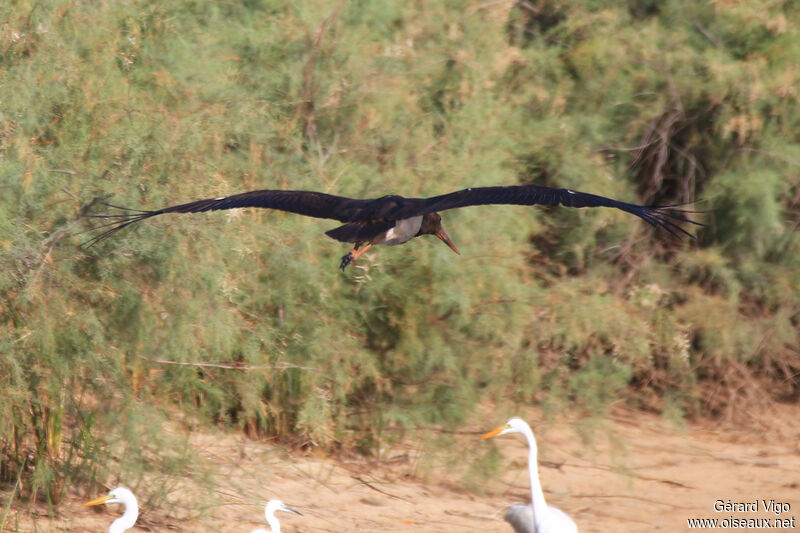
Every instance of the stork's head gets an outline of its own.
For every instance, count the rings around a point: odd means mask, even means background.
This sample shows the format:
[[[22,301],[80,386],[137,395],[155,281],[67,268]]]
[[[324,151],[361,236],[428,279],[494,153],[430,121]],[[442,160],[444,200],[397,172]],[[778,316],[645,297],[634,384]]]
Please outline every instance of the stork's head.
[[[431,234],[436,236],[451,248],[456,254],[461,254],[442,226],[441,221],[441,217],[437,212],[424,214],[418,235]]]

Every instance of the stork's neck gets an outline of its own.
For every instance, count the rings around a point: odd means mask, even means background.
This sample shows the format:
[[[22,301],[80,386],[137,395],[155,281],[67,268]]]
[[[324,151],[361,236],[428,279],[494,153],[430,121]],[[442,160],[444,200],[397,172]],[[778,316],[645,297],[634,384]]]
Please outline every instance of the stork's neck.
[[[112,523],[109,529],[109,533],[121,533],[133,527],[138,517],[138,505],[136,501],[125,503],[125,511],[122,516]]]
[[[533,511],[534,517],[535,529],[538,533],[544,530],[545,515],[547,512],[547,506],[539,478],[538,471],[538,453],[537,444],[532,431],[528,426],[523,433],[528,443],[529,449],[529,456],[528,461]]]

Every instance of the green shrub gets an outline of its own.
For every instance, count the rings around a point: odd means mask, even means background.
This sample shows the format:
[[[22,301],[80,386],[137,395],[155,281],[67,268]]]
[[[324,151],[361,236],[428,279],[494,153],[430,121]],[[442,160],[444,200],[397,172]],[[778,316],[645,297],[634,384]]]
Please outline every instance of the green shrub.
[[[463,424],[481,400],[581,409],[596,416],[618,398],[670,414],[721,411],[703,396],[704,384],[731,383],[730,403],[739,396],[731,369],[772,379],[776,399],[796,399],[800,254],[796,234],[800,116],[797,92],[800,12],[789,2],[731,3],[547,1],[536,14],[523,4],[455,4],[439,1],[401,7],[369,1],[332,6],[325,2],[212,4],[173,0],[159,3],[14,2],[0,18],[0,391],[0,480],[56,502],[67,486],[124,477],[132,485],[159,471],[176,472],[192,459],[183,439],[159,434],[163,424],[213,423],[303,446],[346,447],[376,454],[410,426]],[[146,209],[258,188],[311,189],[360,197],[432,195],[464,187],[518,183],[571,187],[634,202],[698,202],[699,243],[679,242],[620,211],[481,206],[445,213],[444,223],[463,251],[459,258],[430,237],[368,253],[343,274],[335,268],[346,248],[322,235],[335,223],[257,210],[166,216],[138,224],[89,249],[77,247],[103,202]]]

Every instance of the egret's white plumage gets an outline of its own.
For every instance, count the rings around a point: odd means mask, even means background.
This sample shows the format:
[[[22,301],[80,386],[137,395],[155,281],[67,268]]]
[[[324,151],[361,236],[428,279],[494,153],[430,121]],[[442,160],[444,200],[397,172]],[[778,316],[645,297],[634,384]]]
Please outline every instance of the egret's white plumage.
[[[513,433],[522,433],[526,438],[529,448],[528,464],[532,498],[531,505],[514,505],[509,508],[504,517],[512,526],[517,533],[577,533],[577,527],[573,520],[564,512],[557,508],[546,504],[538,473],[537,446],[535,438],[529,425],[524,421],[518,418],[512,418],[504,425],[483,435],[482,439]]]
[[[275,511],[282,511],[291,512],[302,516],[301,513],[283,504],[280,500],[275,499],[268,502],[265,509],[265,514],[266,520],[271,529],[269,531],[262,529],[255,529],[250,533],[281,533],[280,524],[278,520],[274,515]]]
[[[133,527],[138,517],[138,503],[134,494],[128,489],[124,487],[117,487],[104,496],[98,498],[82,504],[88,506],[113,503],[119,503],[123,504],[125,509],[124,514],[110,525],[108,533],[121,533]]]

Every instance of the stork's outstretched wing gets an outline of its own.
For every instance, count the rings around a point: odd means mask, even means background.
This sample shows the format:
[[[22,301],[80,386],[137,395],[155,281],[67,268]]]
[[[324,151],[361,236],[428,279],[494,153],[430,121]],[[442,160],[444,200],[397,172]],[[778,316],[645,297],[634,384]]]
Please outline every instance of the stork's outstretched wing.
[[[564,189],[533,185],[471,188],[429,198],[406,198],[394,195],[371,199],[356,199],[308,191],[259,190],[218,198],[201,200],[152,211],[131,209],[105,204],[121,211],[116,214],[88,215],[92,218],[106,219],[106,223],[90,230],[105,230],[83,244],[91,246],[129,225],[154,216],[169,213],[189,213],[248,207],[275,209],[313,217],[338,220],[347,224],[328,233],[333,239],[349,241],[370,239],[377,230],[384,231],[393,226],[396,221],[435,212],[469,206],[494,204],[563,206],[579,208],[584,207],[612,207],[636,215],[655,227],[660,227],[677,237],[684,235],[694,238],[692,234],[682,228],[680,222],[703,226],[688,217],[692,212],[676,206],[640,206],[597,195]]]
[[[687,217],[693,212],[674,206],[642,206],[628,203],[597,195],[566,189],[532,185],[523,186],[506,186],[471,188],[425,199],[405,199],[391,215],[398,219],[463,207],[490,204],[563,206],[576,208],[589,207],[607,207],[616,208],[638,216],[653,226],[660,227],[677,237],[681,234],[694,238],[692,234],[682,228],[678,223],[688,223],[703,226]]]
[[[326,218],[346,222],[352,220],[363,207],[372,201],[356,199],[309,191],[258,190],[229,196],[195,201],[151,211],[130,209],[109,204],[105,205],[123,212],[115,214],[88,215],[92,218],[106,219],[108,222],[89,231],[108,228],[83,244],[87,246],[91,246],[129,225],[154,216],[169,213],[191,213],[238,208],[253,207],[275,209],[318,218]]]

